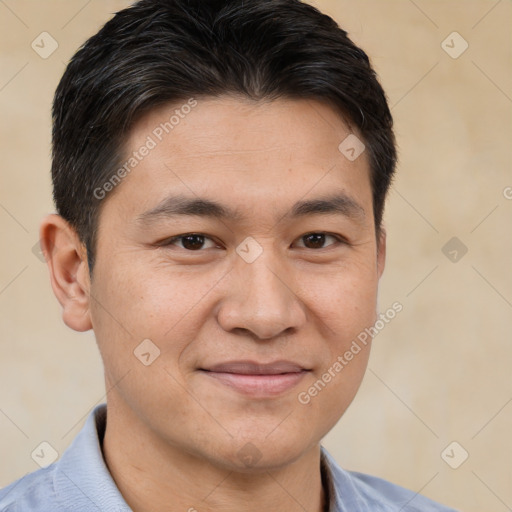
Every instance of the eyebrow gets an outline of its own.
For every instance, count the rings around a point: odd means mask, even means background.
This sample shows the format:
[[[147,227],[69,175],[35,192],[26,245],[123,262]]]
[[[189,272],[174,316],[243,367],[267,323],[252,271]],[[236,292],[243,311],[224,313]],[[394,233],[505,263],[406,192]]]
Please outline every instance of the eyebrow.
[[[244,220],[245,216],[238,210],[213,200],[198,197],[192,198],[181,195],[167,197],[153,208],[136,216],[136,222],[146,226],[156,221],[168,219],[178,216],[194,216],[239,222]],[[278,220],[291,219],[311,215],[322,214],[327,215],[338,214],[357,221],[362,221],[366,217],[364,208],[354,199],[344,193],[339,193],[334,195],[308,200],[302,200],[295,203],[291,209]]]

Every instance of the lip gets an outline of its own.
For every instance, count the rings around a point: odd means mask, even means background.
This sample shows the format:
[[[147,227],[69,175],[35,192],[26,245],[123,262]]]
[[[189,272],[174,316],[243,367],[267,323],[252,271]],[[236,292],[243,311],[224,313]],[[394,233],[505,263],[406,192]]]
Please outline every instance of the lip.
[[[213,365],[207,368],[201,368],[200,371],[208,377],[247,396],[260,397],[277,396],[293,388],[310,370],[296,363],[283,360],[266,363],[244,360],[242,361],[231,361]]]

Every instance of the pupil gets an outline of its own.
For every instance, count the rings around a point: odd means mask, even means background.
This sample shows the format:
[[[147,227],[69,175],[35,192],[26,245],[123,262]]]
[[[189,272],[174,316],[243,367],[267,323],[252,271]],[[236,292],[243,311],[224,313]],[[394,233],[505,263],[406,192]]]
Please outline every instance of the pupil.
[[[324,244],[325,240],[325,234],[317,233],[315,234],[310,234],[305,236],[304,238],[306,247],[311,248],[322,248]]]
[[[184,237],[183,238],[183,242],[182,242],[184,247],[191,250],[196,250],[201,248],[204,243],[204,237],[200,235],[188,235]]]

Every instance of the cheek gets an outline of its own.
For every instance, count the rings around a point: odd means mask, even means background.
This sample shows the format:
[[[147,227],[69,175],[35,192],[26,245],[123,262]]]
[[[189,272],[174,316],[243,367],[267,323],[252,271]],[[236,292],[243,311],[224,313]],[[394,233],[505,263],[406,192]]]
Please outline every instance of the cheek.
[[[149,272],[112,265],[105,273],[98,272],[96,284],[91,289],[91,295],[96,298],[90,302],[94,329],[104,365],[109,387],[116,385],[116,391],[131,408],[162,421],[168,421],[169,410],[179,409],[184,412],[178,418],[173,420],[175,425],[182,424],[186,425],[192,414],[188,394],[183,394],[183,377],[178,366],[180,356],[197,334],[194,329],[201,325],[198,302],[207,292],[208,282],[204,283],[204,290],[185,285],[177,291],[175,275],[167,281],[163,273]]]
[[[362,381],[367,366],[370,349],[370,342],[364,343],[348,338],[335,340],[330,346],[331,354],[328,360],[316,371],[301,388],[297,395],[297,406],[301,415],[309,421],[315,419],[317,431],[322,437],[330,431],[343,415],[353,400]]]
[[[308,418],[318,418],[319,428],[324,435],[334,426],[347,409],[354,398],[364,377],[368,362],[371,344],[371,338],[367,336],[360,336],[364,331],[365,327],[373,324],[374,313],[368,312],[363,315],[358,311],[347,307],[343,315],[337,315],[341,318],[330,323],[333,329],[337,329],[336,333],[330,332],[331,336],[326,339],[329,355],[323,361],[321,365],[301,388],[297,397],[298,402]]]
[[[114,328],[123,328],[130,333],[133,338],[144,338],[153,335],[158,336],[173,329],[207,290],[208,280],[198,287],[196,281],[192,284],[183,276],[171,269],[166,272],[160,270],[156,271],[149,265],[128,265],[122,263],[110,266],[98,276],[98,286],[93,289],[104,308],[95,308],[95,312],[100,317],[104,318],[110,323],[115,323]]]
[[[197,335],[205,320],[204,315],[210,297],[209,293],[220,277],[207,272],[193,275],[170,268],[165,271],[161,269],[156,270],[149,265],[124,265],[118,261],[116,265],[110,265],[105,270],[98,266],[95,282],[91,288],[91,310],[93,321],[93,326],[104,360],[117,378],[128,368],[138,367],[140,363],[135,357],[140,345],[144,342],[155,353],[160,353],[157,360],[160,365],[165,359],[166,366],[173,368],[178,362],[181,354]],[[151,340],[152,345],[144,340]]]
[[[374,323],[376,319],[377,295],[377,287],[378,281],[375,268],[371,265],[363,266],[352,265],[352,267],[345,266],[338,269],[338,271],[322,275],[304,274],[301,279],[304,300],[307,304],[308,309],[321,321],[321,327],[326,339],[331,340],[331,344],[342,347],[349,340]]]
[[[328,431],[338,420],[352,401],[360,385],[365,373],[370,351],[371,339],[364,331],[376,322],[377,292],[378,280],[374,264],[363,265],[353,264],[350,268],[346,265],[330,276],[310,276],[304,283],[309,291],[308,296],[308,307],[313,314],[312,318],[319,318],[319,328],[327,349],[320,368],[315,373],[302,390],[303,394],[299,402],[310,411],[308,415],[319,415],[322,419],[323,427]]]

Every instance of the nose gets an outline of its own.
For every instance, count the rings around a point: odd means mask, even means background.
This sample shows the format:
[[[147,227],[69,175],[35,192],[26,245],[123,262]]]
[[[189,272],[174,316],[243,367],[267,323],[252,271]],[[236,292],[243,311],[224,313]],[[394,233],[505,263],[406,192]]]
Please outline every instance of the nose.
[[[236,266],[230,274],[228,290],[220,304],[217,314],[218,322],[226,332],[250,332],[252,336],[261,339],[271,339],[283,334],[290,334],[303,326],[306,320],[305,308],[303,303],[293,288],[293,281],[289,273],[271,263],[270,258],[266,258],[264,253],[255,262],[247,263],[240,258],[235,264]]]

